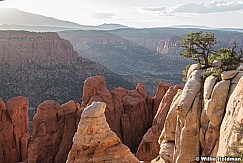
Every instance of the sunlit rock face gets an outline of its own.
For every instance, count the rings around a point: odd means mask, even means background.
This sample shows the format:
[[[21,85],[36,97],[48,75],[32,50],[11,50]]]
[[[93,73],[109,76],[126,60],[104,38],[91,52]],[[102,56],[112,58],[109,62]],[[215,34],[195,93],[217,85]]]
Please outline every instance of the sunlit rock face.
[[[28,113],[28,108],[29,106],[27,98],[21,96],[17,96],[7,101],[6,104],[0,99],[0,162],[3,163],[16,163],[20,162],[25,161],[27,160],[28,154],[27,150],[29,138],[30,138],[28,120],[29,122]]]
[[[160,136],[159,141],[160,146],[159,159],[168,162],[177,162],[175,163],[191,162],[195,161],[196,156],[213,156],[211,157],[230,155],[235,154],[231,147],[237,143],[241,142],[242,136],[239,132],[237,134],[233,131],[236,125],[239,127],[242,122],[243,117],[240,111],[243,105],[241,104],[242,90],[242,78],[243,74],[241,70],[231,71],[226,71],[221,74],[222,80],[218,81],[216,77],[210,76],[203,80],[202,74],[205,70],[193,64],[188,73],[188,78],[183,90],[180,94],[175,97],[171,105],[165,121],[164,127]]]
[[[74,102],[72,100],[62,105],[56,102],[51,100],[47,100],[39,105],[37,109],[37,113],[35,115],[33,119],[33,131],[28,147],[28,162],[31,163],[41,162],[50,163],[57,162],[62,163],[66,161],[67,157],[72,145],[72,140],[75,133],[77,129],[76,125],[77,121],[77,115],[79,111],[79,105]]]
[[[79,163],[98,162],[131,163],[139,163],[138,159],[130,152],[129,148],[122,144],[122,143],[118,136],[110,129],[109,125],[106,121],[105,112],[106,104],[102,102],[92,102],[91,105],[87,106],[84,110],[81,116],[77,131],[73,139],[73,144],[68,156],[67,163]]]
[[[221,126],[220,129],[219,147],[218,149],[217,156],[225,156],[236,155],[237,157],[237,152],[242,151],[242,149],[239,143],[242,143],[243,139],[242,129],[243,119],[243,77],[241,77],[240,80],[234,90],[230,97],[226,107],[226,110],[224,118]],[[235,151],[233,147],[235,147],[236,151]],[[239,145],[237,148],[237,144]]]

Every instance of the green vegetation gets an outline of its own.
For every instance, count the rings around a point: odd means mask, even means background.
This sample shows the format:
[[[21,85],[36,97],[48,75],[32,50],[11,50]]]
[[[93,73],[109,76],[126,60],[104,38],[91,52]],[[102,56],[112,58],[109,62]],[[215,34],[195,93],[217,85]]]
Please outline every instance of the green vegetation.
[[[198,63],[205,65],[207,68],[209,65],[208,57],[215,51],[211,48],[217,43],[216,40],[216,39],[213,33],[211,32],[193,32],[188,34],[187,34],[181,43],[181,48],[185,48],[184,49],[180,54],[185,57],[192,59],[194,61],[198,61]]]
[[[242,57],[242,51],[240,48],[237,52],[237,47],[236,43],[232,43],[235,45],[231,48],[221,48],[219,49],[210,56],[209,57],[209,63],[212,64],[214,60],[220,60],[222,61],[222,65],[221,67],[222,71],[234,70],[238,67],[240,62],[240,58]]]
[[[204,71],[203,77],[205,80],[208,76],[212,75],[217,76],[219,81],[220,79],[221,81],[220,76],[223,71],[235,70],[239,66],[240,60],[240,59],[243,55],[243,51],[239,48],[235,42],[233,43],[233,47],[229,48],[220,48],[216,50],[212,48],[217,42],[215,36],[212,32],[194,32],[186,35],[184,39],[182,40],[181,44],[181,48],[183,48],[182,52],[179,54],[194,61],[198,61],[199,64],[203,65],[203,67],[207,69],[205,73]],[[182,72],[184,76],[181,80],[186,81],[186,76],[189,68],[188,65],[184,71]],[[214,62],[218,61],[219,65],[218,66],[214,66]]]

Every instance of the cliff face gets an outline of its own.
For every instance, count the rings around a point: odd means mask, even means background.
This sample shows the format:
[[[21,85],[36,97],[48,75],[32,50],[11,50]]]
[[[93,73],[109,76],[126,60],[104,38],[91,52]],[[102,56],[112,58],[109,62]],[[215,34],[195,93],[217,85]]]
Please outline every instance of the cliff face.
[[[55,33],[34,33],[26,32],[0,31],[0,65],[7,64],[13,67],[18,67],[18,65],[31,63],[33,64],[37,64],[41,66],[53,66],[59,64],[64,65],[70,65],[76,62],[77,57],[77,53],[73,49],[72,45],[66,40],[62,39]]]
[[[160,54],[167,54],[174,53],[176,50],[177,52],[180,46],[180,43],[182,39],[183,38],[174,36],[164,40],[160,40],[159,39],[158,44],[156,48],[156,52]]]
[[[7,163],[12,163],[26,161],[28,156],[27,148],[28,146],[28,141],[30,137],[29,131],[28,120],[28,101],[26,98],[18,96],[9,100],[8,100],[6,104],[0,99],[0,162]]]
[[[242,89],[242,81],[240,79],[243,75],[242,69],[240,67],[238,70],[234,71],[223,72],[221,75],[222,81],[216,83],[216,77],[212,76],[207,77],[205,81],[202,80],[202,73],[206,71],[197,66],[194,65],[190,67],[188,74],[188,80],[182,92],[177,95],[174,99],[167,116],[164,127],[159,140],[160,146],[160,150],[159,154],[160,158],[166,162],[194,162],[197,156],[209,156],[216,157],[218,152],[218,156],[225,156],[233,152],[230,150],[233,142],[237,142],[241,141],[241,136],[234,134],[234,121],[237,120],[241,123],[242,116],[239,108],[243,108],[240,102]]]
[[[5,100],[17,95],[21,95],[28,97],[31,106],[36,106],[47,99],[52,99],[62,103],[72,99],[78,101],[79,97],[79,92],[82,88],[83,82],[87,77],[94,75],[101,75],[105,77],[110,87],[113,88],[119,85],[126,87],[133,85],[131,83],[123,79],[123,77],[110,71],[105,67],[90,60],[78,57],[78,53],[74,51],[72,46],[69,41],[62,39],[55,33],[37,33],[21,31],[0,31],[0,80],[1,84],[0,89],[0,96]]]

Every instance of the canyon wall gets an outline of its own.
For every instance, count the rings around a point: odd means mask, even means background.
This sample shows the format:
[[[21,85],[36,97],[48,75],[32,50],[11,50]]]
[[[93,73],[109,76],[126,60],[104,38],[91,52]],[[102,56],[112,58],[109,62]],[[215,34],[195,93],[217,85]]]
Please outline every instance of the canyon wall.
[[[69,41],[60,38],[57,33],[39,33],[23,31],[0,31],[0,89],[0,97],[4,100],[20,95],[27,97],[31,107],[37,107],[42,102],[48,99],[52,99],[60,103],[63,103],[70,100],[74,100],[76,101],[80,100],[80,90],[82,90],[83,83],[86,78],[90,76],[101,75],[105,77],[111,89],[120,86],[130,88],[133,84],[125,79],[123,76],[113,73],[105,67],[97,63],[78,56],[78,53],[73,48]]]

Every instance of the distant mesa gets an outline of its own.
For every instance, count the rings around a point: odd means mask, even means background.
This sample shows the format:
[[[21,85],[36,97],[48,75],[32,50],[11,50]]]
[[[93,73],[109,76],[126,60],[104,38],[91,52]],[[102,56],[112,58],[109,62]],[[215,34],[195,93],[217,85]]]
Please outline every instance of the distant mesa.
[[[111,30],[123,28],[130,28],[128,27],[123,25],[117,24],[103,24],[98,26],[86,25],[80,25],[80,24],[69,21],[61,20],[55,18],[31,13],[19,10],[20,9],[12,8],[0,8],[0,25],[0,30],[19,30],[40,31],[53,31],[74,30]]]

